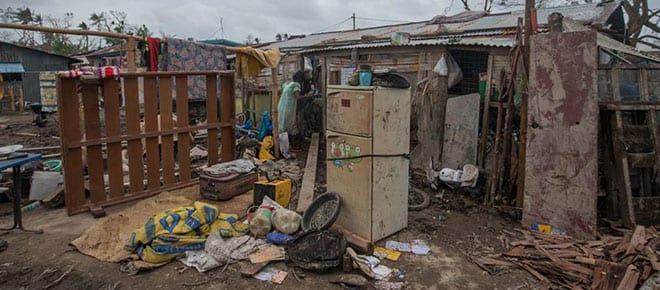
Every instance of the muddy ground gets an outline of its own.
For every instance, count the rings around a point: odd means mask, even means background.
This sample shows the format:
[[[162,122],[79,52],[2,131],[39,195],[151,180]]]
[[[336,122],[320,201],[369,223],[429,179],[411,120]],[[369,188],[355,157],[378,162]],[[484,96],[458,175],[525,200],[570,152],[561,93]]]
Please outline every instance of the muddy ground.
[[[9,247],[0,254],[0,289],[40,289],[44,287],[51,289],[259,289],[267,288],[296,289],[306,288],[321,289],[342,289],[336,285],[328,283],[330,276],[344,273],[340,270],[320,274],[306,271],[300,281],[290,274],[281,286],[241,276],[236,265],[232,265],[225,271],[218,269],[202,274],[191,268],[181,272],[182,264],[175,261],[157,269],[132,276],[120,272],[118,264],[102,262],[78,252],[68,244],[97,221],[89,213],[68,217],[64,209],[49,209],[41,207],[24,215],[25,227],[45,229],[43,234],[33,234],[14,232],[0,236],[9,243]],[[416,239],[427,239],[431,247],[431,254],[422,257],[405,252],[398,261],[384,261],[385,266],[400,268],[405,272],[406,289],[535,289],[535,279],[524,271],[513,270],[492,276],[470,261],[472,256],[504,249],[506,239],[516,239],[508,234],[520,226],[518,222],[490,208],[481,206],[478,198],[466,194],[446,192],[433,192],[431,207],[418,212],[410,212],[408,227],[386,240],[410,241]],[[3,129],[0,145],[22,143],[27,147],[59,145],[57,139],[50,137],[57,135],[56,123],[52,122],[45,128],[38,128],[29,124],[30,116],[26,114],[10,118],[10,129]],[[9,203],[0,201],[0,228],[11,225],[12,217]],[[14,136],[12,132],[30,132],[42,135],[38,137]],[[277,268],[291,272],[290,266],[280,262],[273,265]],[[108,215],[121,210],[126,204],[107,209]],[[319,162],[319,175],[324,173],[323,163]],[[306,152],[300,152],[299,160],[305,160]],[[51,284],[67,272],[58,284]],[[325,179],[320,175],[318,180],[322,185]]]

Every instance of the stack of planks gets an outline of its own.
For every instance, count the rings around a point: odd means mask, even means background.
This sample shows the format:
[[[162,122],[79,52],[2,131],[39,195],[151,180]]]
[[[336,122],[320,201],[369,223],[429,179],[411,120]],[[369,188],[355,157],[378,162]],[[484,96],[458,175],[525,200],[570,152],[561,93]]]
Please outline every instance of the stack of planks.
[[[505,269],[518,267],[527,271],[539,280],[541,289],[556,288],[581,289],[635,289],[655,272],[660,270],[660,263],[657,258],[657,251],[660,245],[660,235],[654,227],[637,226],[632,233],[627,233],[623,237],[601,236],[599,240],[593,241],[580,241],[568,236],[554,235],[518,230],[524,234],[525,239],[508,243],[511,249],[505,253],[488,256],[475,257],[472,261],[491,274],[496,274]]]

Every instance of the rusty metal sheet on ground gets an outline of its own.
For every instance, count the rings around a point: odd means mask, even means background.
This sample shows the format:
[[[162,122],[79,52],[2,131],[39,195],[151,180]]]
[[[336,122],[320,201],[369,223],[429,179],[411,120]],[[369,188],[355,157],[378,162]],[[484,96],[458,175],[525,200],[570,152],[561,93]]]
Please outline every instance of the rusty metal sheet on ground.
[[[442,168],[457,168],[462,165],[469,164],[476,164],[478,136],[480,104],[480,95],[477,93],[452,97],[447,100],[444,130],[444,139],[442,157]]]
[[[535,223],[549,224],[560,229],[567,231],[569,235],[584,239],[593,238],[596,232],[597,210],[597,152],[598,114],[596,82],[597,56],[596,35],[593,31],[535,35],[531,43],[527,146],[523,224],[528,227]]]

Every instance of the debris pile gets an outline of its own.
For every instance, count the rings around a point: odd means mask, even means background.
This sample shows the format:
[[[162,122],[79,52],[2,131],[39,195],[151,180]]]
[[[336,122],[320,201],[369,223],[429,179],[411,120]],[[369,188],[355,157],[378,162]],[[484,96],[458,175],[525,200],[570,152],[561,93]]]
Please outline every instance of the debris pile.
[[[601,236],[599,240],[591,241],[581,241],[568,236],[518,230],[524,234],[525,239],[508,243],[512,248],[505,253],[479,257],[472,259],[476,264],[493,275],[500,273],[509,268],[518,267],[525,270],[537,278],[543,288],[598,289],[635,289],[651,276],[655,272],[660,270],[660,263],[657,258],[657,251],[660,244],[660,236],[654,227],[637,226],[632,233],[627,233],[623,237]]]

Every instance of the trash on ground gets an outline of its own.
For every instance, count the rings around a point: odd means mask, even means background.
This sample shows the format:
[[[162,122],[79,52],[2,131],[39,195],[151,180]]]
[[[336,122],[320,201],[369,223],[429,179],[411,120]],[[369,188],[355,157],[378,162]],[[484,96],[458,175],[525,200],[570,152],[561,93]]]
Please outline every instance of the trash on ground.
[[[426,255],[430,253],[430,248],[426,242],[422,240],[415,240],[411,243],[412,247],[411,248],[413,253],[419,255]]]
[[[202,250],[209,234],[216,232],[225,237],[241,236],[249,233],[246,225],[238,221],[238,215],[220,213],[215,206],[202,202],[194,202],[193,206],[173,208],[158,213],[149,218],[144,227],[134,230],[124,249],[137,254],[139,258],[146,262],[154,264],[166,262],[188,251]]]
[[[256,264],[265,262],[276,261],[284,260],[285,256],[285,252],[284,248],[273,245],[269,245],[262,248],[256,252],[248,256],[252,264]]]
[[[382,247],[375,247],[373,253],[373,255],[379,258],[379,259],[383,259],[387,258],[389,260],[396,261],[400,258],[401,252],[384,248]]]
[[[410,243],[407,243],[395,241],[387,241],[385,247],[386,248],[392,250],[404,252],[410,252],[412,251]]]
[[[347,242],[342,233],[330,230],[324,231],[313,231],[304,233],[295,238],[288,246],[287,251],[288,261],[292,262],[294,265],[307,270],[322,271],[337,267],[342,264],[342,259],[347,249]]]
[[[566,231],[553,227],[551,225],[535,223],[531,226],[532,231],[541,233],[557,235],[564,236],[568,235]]]
[[[266,235],[267,242],[272,244],[279,245],[285,245],[290,243],[294,238],[293,236],[287,234],[274,232],[271,232]]]
[[[343,274],[333,277],[331,277],[328,281],[331,283],[336,284],[340,284],[351,287],[362,287],[366,286],[369,282],[366,278],[361,275],[355,274]]]
[[[271,281],[272,282],[278,284],[282,284],[283,282],[286,278],[288,274],[288,272],[282,271],[278,271],[272,276]]]
[[[372,270],[375,274],[375,279],[380,280],[382,280],[386,278],[392,273],[392,269],[384,265],[378,265],[374,267],[372,267]]]

